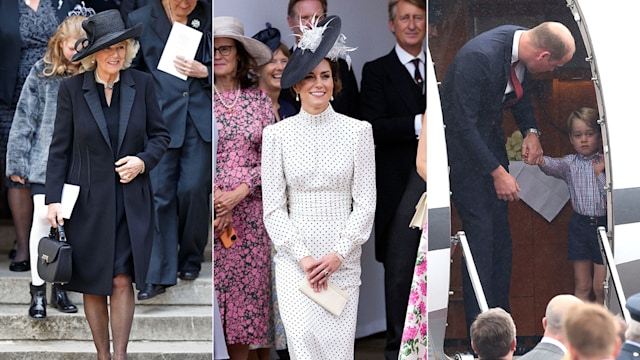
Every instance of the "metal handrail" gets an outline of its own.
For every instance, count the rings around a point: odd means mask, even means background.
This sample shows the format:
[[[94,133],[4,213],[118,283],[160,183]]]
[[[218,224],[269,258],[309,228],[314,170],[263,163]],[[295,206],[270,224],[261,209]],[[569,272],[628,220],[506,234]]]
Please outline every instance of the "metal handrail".
[[[597,228],[597,231],[600,248],[603,254],[605,263],[610,276],[608,276],[613,283],[624,320],[627,322],[631,319],[630,314],[626,306],[626,300],[617,268],[616,268],[613,255],[605,227],[601,226]]]
[[[461,243],[466,266],[468,271],[475,295],[481,312],[486,312],[489,308],[486,299],[473,258],[466,236],[465,231],[459,231],[456,235],[456,239]]]

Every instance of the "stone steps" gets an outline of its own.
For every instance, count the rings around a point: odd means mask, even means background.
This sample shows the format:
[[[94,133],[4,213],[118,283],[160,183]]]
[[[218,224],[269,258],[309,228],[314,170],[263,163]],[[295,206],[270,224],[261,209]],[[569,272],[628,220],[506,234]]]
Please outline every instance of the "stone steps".
[[[95,347],[91,341],[79,341],[67,340],[53,341],[23,340],[21,341],[0,341],[0,358],[4,360],[45,360],[96,360]],[[130,341],[128,347],[128,360],[212,360],[212,346],[211,342],[193,341],[165,342],[151,341]]]
[[[212,296],[213,292],[212,275],[212,263],[208,261],[202,264],[202,270],[199,278],[192,281],[183,281],[178,278],[178,284],[168,289],[166,293],[149,300],[137,301],[128,350],[128,358],[135,360],[202,360],[212,358]],[[31,321],[27,316],[29,297],[30,272],[9,272],[10,259],[0,252],[0,359],[5,360],[23,359],[38,360],[76,360],[95,359],[96,355],[89,327],[84,315],[82,294],[69,292],[70,297],[80,310],[75,314],[64,314],[51,307],[47,307],[47,321]],[[7,231],[5,226],[0,225],[0,239]],[[11,244],[6,240],[4,244]]]

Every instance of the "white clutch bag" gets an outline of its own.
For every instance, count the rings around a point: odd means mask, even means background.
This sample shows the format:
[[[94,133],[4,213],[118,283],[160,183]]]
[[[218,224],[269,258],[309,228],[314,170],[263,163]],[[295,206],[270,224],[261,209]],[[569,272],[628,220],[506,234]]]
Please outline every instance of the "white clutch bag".
[[[424,192],[420,198],[419,202],[416,206],[416,211],[409,225],[412,228],[417,228],[422,230],[423,226],[427,219],[427,192]]]
[[[328,286],[327,290],[322,289],[319,293],[314,291],[306,275],[305,275],[301,282],[299,287],[300,291],[323,308],[337,317],[341,314],[350,296],[344,291],[330,281],[328,281]]]

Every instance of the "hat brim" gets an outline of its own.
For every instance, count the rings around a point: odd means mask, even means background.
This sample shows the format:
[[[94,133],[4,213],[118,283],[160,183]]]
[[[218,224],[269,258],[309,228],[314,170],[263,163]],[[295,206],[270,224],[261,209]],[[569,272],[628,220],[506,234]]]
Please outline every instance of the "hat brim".
[[[270,48],[260,41],[248,37],[232,34],[214,34],[214,38],[228,38],[236,40],[241,43],[244,48],[255,61],[257,66],[263,65],[271,61],[273,54]]]
[[[322,40],[314,52],[297,48],[295,50],[289,59],[282,75],[281,82],[281,87],[284,89],[291,87],[303,79],[309,73],[325,58],[336,42],[340,34],[341,26],[341,19],[337,16],[329,16],[318,23],[316,27],[321,27],[328,24],[322,35]]]
[[[142,24],[137,24],[130,28],[123,31],[117,32],[112,34],[106,35],[102,37],[89,46],[84,48],[79,51],[72,57],[71,62],[79,61],[92,54],[128,39],[133,38],[140,36],[142,29]]]

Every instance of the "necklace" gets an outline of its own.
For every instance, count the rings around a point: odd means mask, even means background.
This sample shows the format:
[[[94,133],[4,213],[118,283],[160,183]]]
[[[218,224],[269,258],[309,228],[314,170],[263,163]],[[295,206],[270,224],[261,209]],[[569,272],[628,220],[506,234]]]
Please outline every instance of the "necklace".
[[[25,0],[25,4],[28,6],[32,5],[31,4],[31,0]]]
[[[229,105],[225,103],[222,99],[221,93],[219,91],[215,85],[214,84],[214,89],[217,95],[218,95],[218,99],[222,105],[226,108],[227,108],[227,111],[230,115],[232,112],[232,108],[234,107],[238,100],[241,88],[239,83],[238,85],[233,102]]]

